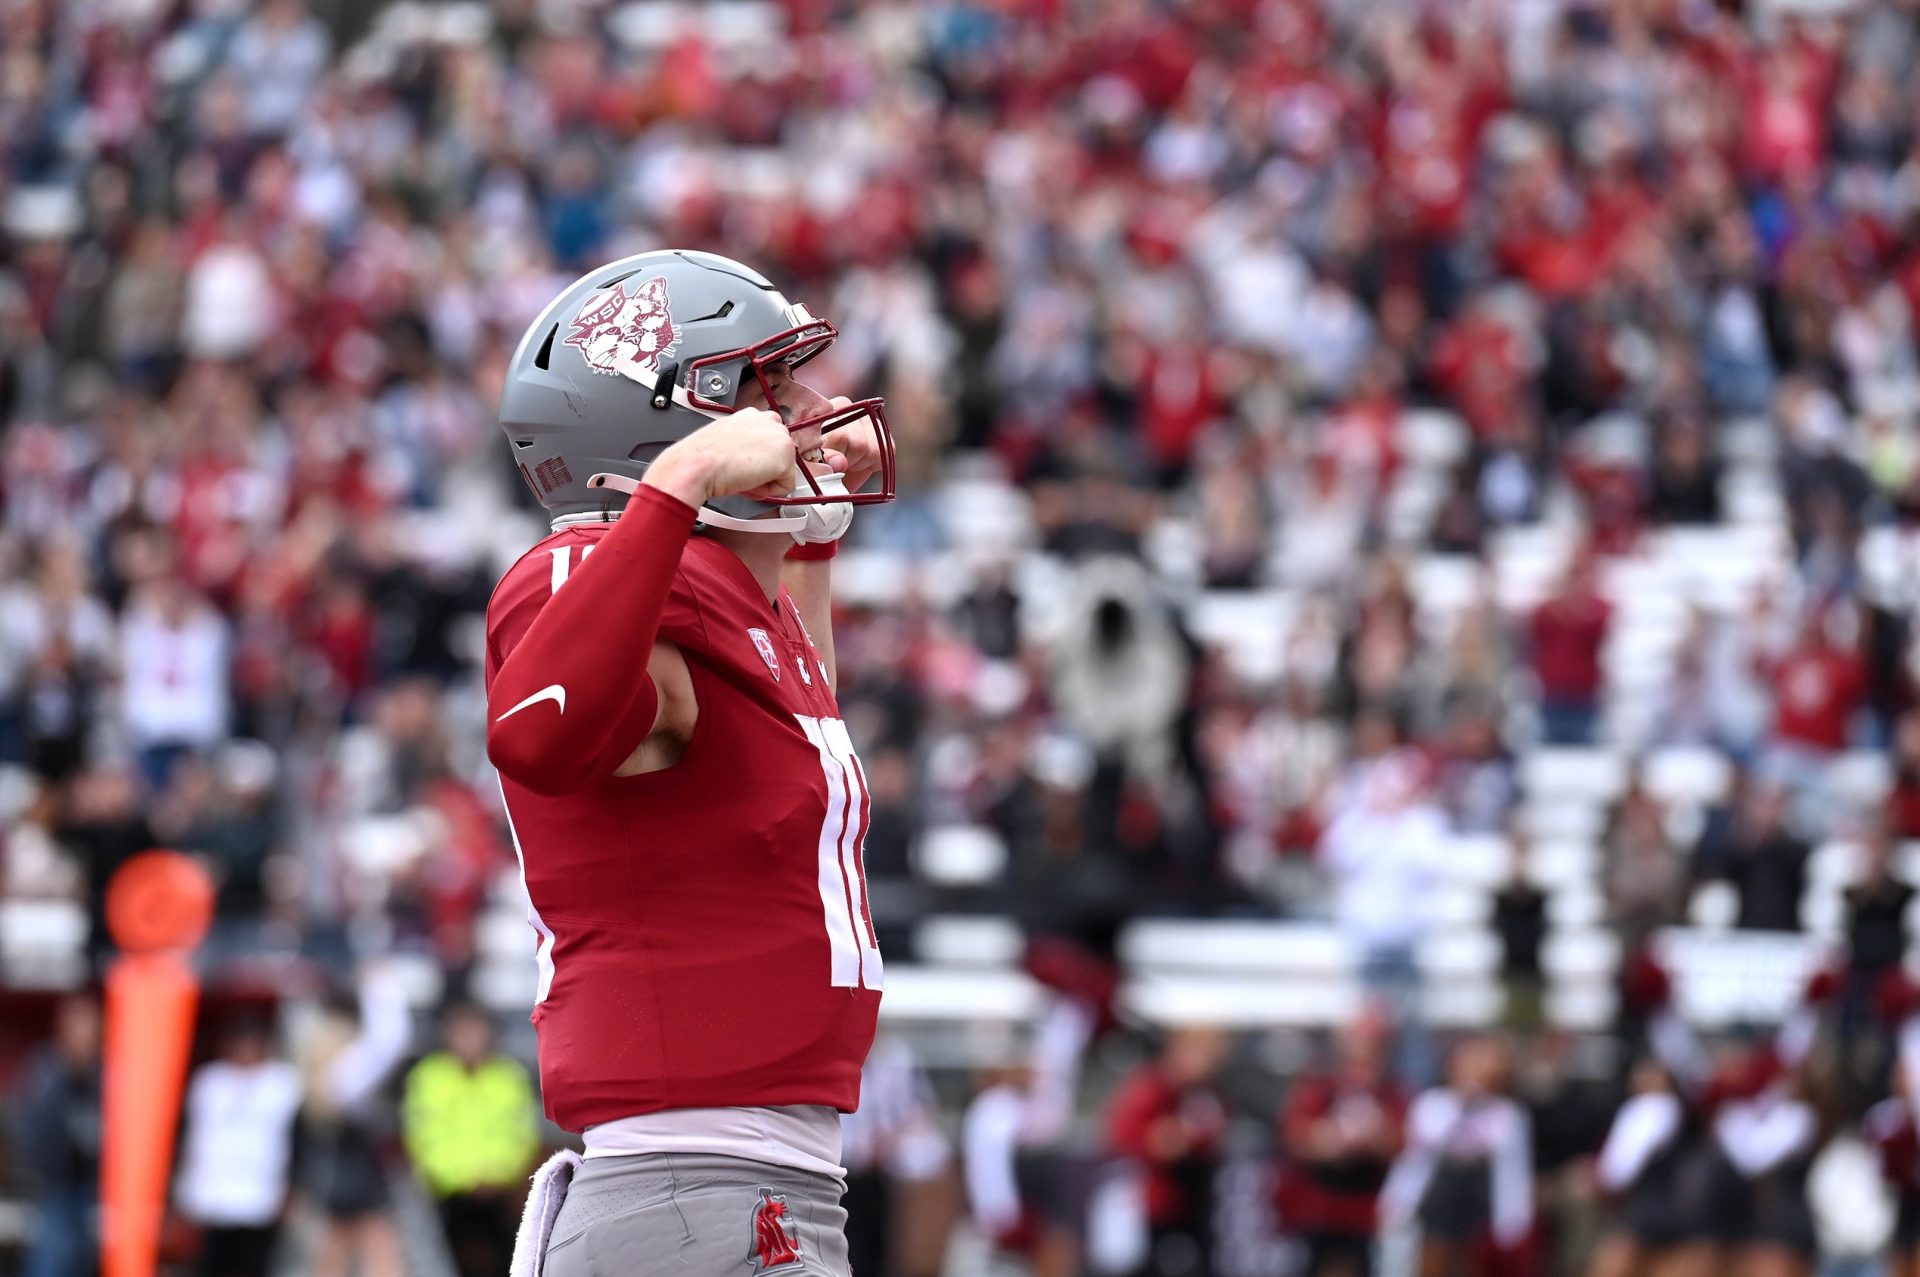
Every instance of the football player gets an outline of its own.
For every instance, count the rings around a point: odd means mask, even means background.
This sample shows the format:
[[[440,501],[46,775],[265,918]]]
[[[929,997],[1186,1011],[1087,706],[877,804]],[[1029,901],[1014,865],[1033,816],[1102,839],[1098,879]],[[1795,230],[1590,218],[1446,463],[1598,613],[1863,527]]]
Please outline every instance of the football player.
[[[522,474],[553,519],[553,533],[512,566],[495,591],[487,612],[488,753],[498,769],[537,932],[539,1065],[547,1114],[584,1138],[584,1159],[558,1158],[537,1177],[515,1270],[564,1277],[594,1273],[847,1272],[839,1113],[854,1110],[884,981],[861,867],[868,787],[836,705],[828,562],[857,505],[893,498],[893,450],[881,400],[826,399],[799,378],[836,332],[749,267],[708,253],[669,251],[631,257],[581,277],[542,313],[517,347],[503,392],[500,419]]]

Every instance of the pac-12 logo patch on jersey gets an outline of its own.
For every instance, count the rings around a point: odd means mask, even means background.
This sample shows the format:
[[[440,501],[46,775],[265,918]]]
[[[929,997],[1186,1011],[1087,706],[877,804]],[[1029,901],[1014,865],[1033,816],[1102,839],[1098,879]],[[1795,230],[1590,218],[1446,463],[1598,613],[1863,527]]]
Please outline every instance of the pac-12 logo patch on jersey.
[[[776,682],[780,681],[780,670],[777,652],[768,632],[758,627],[751,627],[747,631],[756,649]]]
[[[571,322],[571,329],[563,344],[578,347],[589,365],[597,372],[613,374],[629,363],[653,373],[677,345],[677,331],[671,318],[665,277],[649,279],[629,293],[624,283],[616,283],[611,290],[589,299]]]
[[[752,1219],[752,1252],[749,1258],[755,1275],[802,1263],[799,1239],[792,1223],[788,1218],[787,1197],[763,1187],[759,1189],[760,1200],[754,1208]]]

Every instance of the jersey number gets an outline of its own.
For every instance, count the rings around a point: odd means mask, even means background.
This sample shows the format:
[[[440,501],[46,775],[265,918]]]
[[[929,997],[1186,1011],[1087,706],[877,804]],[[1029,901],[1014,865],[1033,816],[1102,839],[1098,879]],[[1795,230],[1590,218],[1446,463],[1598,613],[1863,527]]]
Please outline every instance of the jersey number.
[[[843,719],[795,715],[803,731],[816,749],[827,786],[827,808],[818,843],[819,887],[831,957],[831,985],[883,989],[883,968],[871,921],[862,856],[869,800],[865,779]]]

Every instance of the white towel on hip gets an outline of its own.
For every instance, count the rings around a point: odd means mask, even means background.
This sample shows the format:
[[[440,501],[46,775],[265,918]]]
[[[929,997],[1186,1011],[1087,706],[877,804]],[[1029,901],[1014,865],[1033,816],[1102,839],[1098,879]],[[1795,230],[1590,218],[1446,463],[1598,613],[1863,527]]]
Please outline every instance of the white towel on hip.
[[[516,1239],[510,1270],[511,1277],[541,1277],[553,1227],[565,1199],[572,1177],[582,1162],[581,1155],[570,1150],[561,1150],[548,1159],[534,1174]]]

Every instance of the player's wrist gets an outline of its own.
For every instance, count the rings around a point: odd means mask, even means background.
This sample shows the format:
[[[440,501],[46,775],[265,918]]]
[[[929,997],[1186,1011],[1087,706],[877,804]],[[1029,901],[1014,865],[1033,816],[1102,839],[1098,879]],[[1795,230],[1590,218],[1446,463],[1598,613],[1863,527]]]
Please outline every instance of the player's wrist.
[[[644,485],[654,487],[694,508],[702,506],[711,496],[712,464],[704,454],[697,450],[675,445],[667,450],[646,469],[641,481]]]

